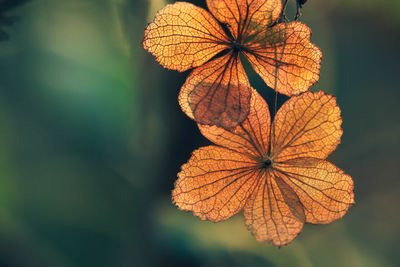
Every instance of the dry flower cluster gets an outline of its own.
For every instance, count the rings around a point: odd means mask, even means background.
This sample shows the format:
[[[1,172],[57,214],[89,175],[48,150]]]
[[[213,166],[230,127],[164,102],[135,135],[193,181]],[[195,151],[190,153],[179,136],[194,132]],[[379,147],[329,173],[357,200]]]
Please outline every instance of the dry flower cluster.
[[[340,110],[334,97],[321,91],[313,93],[308,88],[318,81],[322,52],[310,40],[311,30],[304,24],[296,21],[286,22],[282,20],[282,4],[280,0],[207,0],[208,11],[184,1],[168,5],[158,12],[153,22],[146,29],[142,46],[152,54],[163,67],[180,71],[193,70],[182,87],[179,96],[179,105],[188,116],[196,121],[202,134],[215,144],[195,150],[187,163],[183,165],[172,193],[172,200],[180,209],[191,211],[199,218],[216,222],[227,219],[243,210],[247,227],[259,241],[268,241],[277,246],[286,245],[298,235],[305,223],[326,224],[342,217],[354,202],[353,182],[350,176],[325,159],[336,149],[342,135]],[[240,58],[240,53],[244,56],[268,86],[277,92],[291,97],[278,111],[271,122],[268,105],[262,97],[251,87]]]

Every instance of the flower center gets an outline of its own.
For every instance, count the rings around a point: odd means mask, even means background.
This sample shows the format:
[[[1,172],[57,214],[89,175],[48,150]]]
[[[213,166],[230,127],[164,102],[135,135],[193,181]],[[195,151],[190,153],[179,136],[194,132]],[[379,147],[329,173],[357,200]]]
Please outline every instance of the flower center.
[[[240,43],[235,40],[236,41],[232,41],[231,46],[232,50],[235,52],[240,52],[245,50],[244,46]]]
[[[269,159],[267,159],[263,161],[263,166],[264,168],[268,168],[272,166],[272,161]]]

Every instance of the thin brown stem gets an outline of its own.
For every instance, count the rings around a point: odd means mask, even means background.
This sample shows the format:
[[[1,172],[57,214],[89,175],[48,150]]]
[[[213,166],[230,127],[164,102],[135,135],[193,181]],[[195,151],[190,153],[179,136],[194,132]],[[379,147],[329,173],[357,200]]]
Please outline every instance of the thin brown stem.
[[[302,7],[299,1],[296,1],[296,5],[297,9],[296,14],[294,18],[295,22],[296,21],[302,16],[301,9]]]
[[[288,19],[286,15],[286,10],[288,2],[288,0],[284,0],[284,2],[281,13],[279,18],[279,22],[288,22]]]

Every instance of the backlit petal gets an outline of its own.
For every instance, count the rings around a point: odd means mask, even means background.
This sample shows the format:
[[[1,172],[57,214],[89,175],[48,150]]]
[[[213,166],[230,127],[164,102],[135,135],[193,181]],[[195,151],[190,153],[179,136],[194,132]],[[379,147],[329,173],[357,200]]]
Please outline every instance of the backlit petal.
[[[175,188],[172,192],[172,200],[181,210],[193,211],[193,214],[204,220],[211,220],[216,222],[227,219],[242,210],[248,197],[254,188],[259,170],[253,168],[257,163],[242,154],[223,148],[215,146],[207,146],[194,151],[191,157],[187,163],[183,165],[181,171],[178,175],[178,179],[175,184]]]
[[[303,206],[306,217],[306,222],[322,224],[329,223],[342,217],[354,202],[353,183],[352,178],[334,165],[324,160],[308,158],[302,158],[288,161],[281,164],[276,164],[275,168],[284,181],[296,192]]]
[[[251,35],[262,30],[264,28],[276,21],[281,11],[282,7],[281,0],[260,0],[256,1],[252,0],[207,0],[207,4],[209,9],[218,20],[223,23],[226,23],[230,29],[232,34],[237,40],[238,36],[242,41]]]
[[[252,65],[254,69],[261,77],[265,81],[268,86],[283,94],[290,96],[299,94],[305,91],[319,79],[320,67],[322,55],[320,49],[310,42],[311,31],[306,25],[299,22],[293,22],[291,23],[280,23],[273,27],[266,28],[265,32],[256,36],[246,47],[251,52],[245,52],[246,56]]]
[[[310,157],[324,159],[334,150],[340,142],[341,135],[342,135],[340,110],[336,103],[335,97],[320,91],[315,93],[311,92],[307,92],[299,96],[293,97],[283,104],[274,119],[274,125],[272,129],[272,153],[276,161],[284,161],[290,159],[302,157]]]
[[[179,2],[166,6],[158,12],[153,22],[148,25],[145,31],[143,43],[143,47],[156,57],[156,59],[163,67],[175,70],[182,71],[202,65],[219,52],[227,48],[226,44],[227,38],[222,28],[209,12],[192,4],[183,2]]]
[[[252,89],[252,94],[250,104],[250,111],[248,117],[241,125],[229,130],[215,126],[199,125],[199,129],[204,136],[214,143],[239,152],[252,154],[253,156],[260,157],[267,154],[268,150],[270,130],[270,120],[271,122],[268,106],[264,99],[258,94],[256,90]]]
[[[249,113],[251,93],[251,87],[239,58],[236,54],[230,53],[213,60],[204,65],[197,68],[190,74],[182,88],[179,97],[179,102],[182,109],[190,118],[194,119],[197,123],[209,125],[216,125],[223,128],[230,129],[235,127],[246,119]]]
[[[276,176],[273,170],[269,169],[262,177],[253,193],[247,202],[244,210],[245,222],[250,231],[254,234],[257,240],[261,242],[265,241],[270,242],[277,246],[285,245],[293,240],[299,233],[302,229],[305,219],[304,212],[299,199],[293,190],[278,176]]]

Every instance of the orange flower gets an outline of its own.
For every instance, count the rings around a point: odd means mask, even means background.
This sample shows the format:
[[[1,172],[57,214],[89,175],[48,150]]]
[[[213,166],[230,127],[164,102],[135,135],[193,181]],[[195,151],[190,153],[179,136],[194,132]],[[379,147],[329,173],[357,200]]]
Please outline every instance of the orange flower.
[[[172,194],[172,200],[180,209],[191,211],[203,220],[210,220],[216,222],[227,219],[244,209],[245,223],[258,241],[269,241],[278,246],[284,245],[292,241],[298,234],[305,223],[326,224],[342,217],[354,202],[353,183],[351,177],[331,163],[325,160],[330,153],[336,149],[342,135],[340,110],[333,96],[320,92],[315,93],[309,92],[290,98],[278,111],[271,127],[268,106],[262,97],[254,90],[252,94],[250,112],[248,117],[242,124],[231,130],[227,130],[216,126],[199,125],[202,134],[217,145],[206,146],[194,151],[188,162],[182,166]]]
[[[310,29],[305,25],[299,22],[275,24],[278,18],[282,8],[281,0],[206,0],[210,12],[189,3],[179,2],[167,6],[158,12],[153,22],[146,27],[143,43],[144,48],[154,55],[159,63],[166,68],[182,71],[192,68],[196,68],[189,76],[182,88],[179,97],[179,102],[183,110],[187,115],[201,124],[216,125],[225,128],[233,128],[242,122],[248,116],[251,93],[251,89],[239,56],[240,52],[247,58],[255,70],[269,86],[283,94],[289,95],[295,95],[305,91],[318,80],[321,57],[321,52],[315,45],[310,42]],[[225,30],[220,23],[226,25]]]

